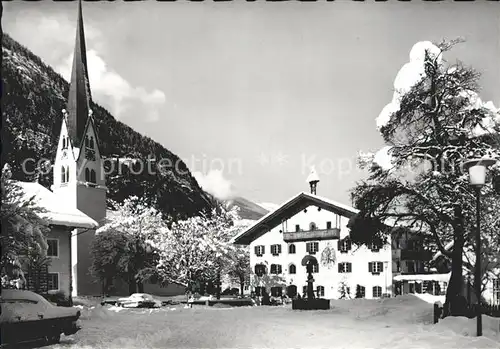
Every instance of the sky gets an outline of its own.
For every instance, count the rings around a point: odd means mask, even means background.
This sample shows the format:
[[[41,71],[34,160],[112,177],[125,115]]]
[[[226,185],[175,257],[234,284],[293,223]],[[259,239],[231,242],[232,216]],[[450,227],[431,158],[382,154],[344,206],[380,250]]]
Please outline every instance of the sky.
[[[258,203],[280,204],[300,191],[309,191],[306,179],[312,165],[320,175],[317,194],[349,205],[349,191],[368,174],[355,166],[358,152],[376,151],[385,146],[374,121],[392,98],[394,78],[403,64],[408,63],[410,50],[416,42],[428,40],[434,42],[461,37],[467,40],[444,56],[452,64],[457,59],[483,73],[480,82],[482,99],[500,105],[500,5],[496,2],[390,2],[384,3],[343,1],[311,3],[290,2],[272,3],[262,1],[250,2],[111,2],[103,1],[83,3],[90,82],[94,101],[108,109],[116,118],[157,141],[184,160],[202,186],[219,197],[239,195]],[[3,30],[31,50],[68,79],[75,35],[77,2],[13,2],[4,3]]]

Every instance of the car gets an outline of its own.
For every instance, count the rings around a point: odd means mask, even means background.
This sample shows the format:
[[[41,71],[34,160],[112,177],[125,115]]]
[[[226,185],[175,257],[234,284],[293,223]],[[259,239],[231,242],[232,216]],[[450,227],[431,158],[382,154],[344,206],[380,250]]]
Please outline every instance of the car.
[[[47,344],[54,344],[60,341],[61,334],[70,335],[74,334],[81,329],[78,320],[81,314],[77,308],[69,307],[59,307],[51,303],[40,295],[30,291],[15,289],[2,289],[0,301],[2,310],[0,315],[1,337],[1,345],[10,344],[15,344],[42,340]]]
[[[162,306],[162,302],[155,299],[152,295],[143,293],[134,293],[128,297],[120,298],[116,301],[116,305],[121,307],[130,308],[154,308]]]

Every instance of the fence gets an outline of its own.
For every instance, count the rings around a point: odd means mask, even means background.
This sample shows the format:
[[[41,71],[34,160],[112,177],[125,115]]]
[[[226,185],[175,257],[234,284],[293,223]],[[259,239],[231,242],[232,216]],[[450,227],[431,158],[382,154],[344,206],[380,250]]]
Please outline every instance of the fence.
[[[470,318],[474,318],[479,313],[486,315],[491,317],[500,318],[500,304],[495,305],[489,304],[480,304],[479,306],[476,304],[466,304],[463,309],[463,316]],[[434,314],[433,312],[434,323],[437,323],[443,314],[443,307],[441,307],[437,304],[434,304]]]

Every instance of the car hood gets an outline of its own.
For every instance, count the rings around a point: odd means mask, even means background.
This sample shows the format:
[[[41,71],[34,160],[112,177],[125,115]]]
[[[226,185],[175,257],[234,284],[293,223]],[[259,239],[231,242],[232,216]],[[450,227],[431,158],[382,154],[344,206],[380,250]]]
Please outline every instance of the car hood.
[[[69,307],[43,306],[36,304],[2,303],[2,311],[0,315],[0,323],[22,322],[27,321],[41,320],[61,318],[72,317],[79,318],[80,311],[76,308]]]

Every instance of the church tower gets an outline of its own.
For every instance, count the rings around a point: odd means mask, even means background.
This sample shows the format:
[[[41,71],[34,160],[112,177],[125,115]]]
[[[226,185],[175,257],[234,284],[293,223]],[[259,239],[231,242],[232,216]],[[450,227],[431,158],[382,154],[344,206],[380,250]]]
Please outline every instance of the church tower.
[[[106,215],[106,197],[105,174],[98,139],[91,108],[91,95],[88,74],[85,40],[81,0],[79,0],[74,55],[67,105],[67,109],[63,110],[63,118],[54,167],[53,192],[66,204],[78,209],[102,225]],[[90,247],[95,235],[95,231],[78,229],[73,232],[71,249],[73,269],[72,295],[100,295],[100,284],[95,281],[88,271],[91,264]]]

